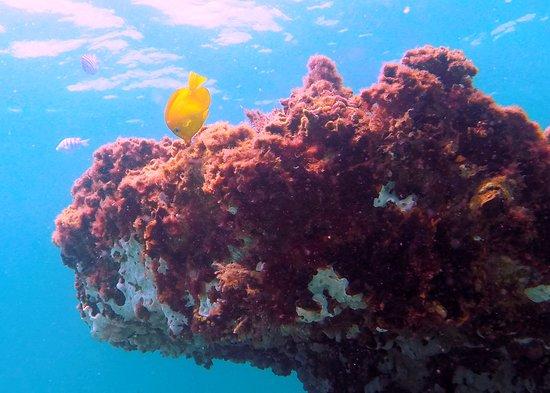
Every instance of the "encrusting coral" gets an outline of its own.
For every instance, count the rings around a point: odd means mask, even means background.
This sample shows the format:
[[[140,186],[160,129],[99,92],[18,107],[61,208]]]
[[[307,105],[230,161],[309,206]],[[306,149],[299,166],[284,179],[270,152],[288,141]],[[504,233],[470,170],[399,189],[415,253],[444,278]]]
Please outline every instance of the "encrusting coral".
[[[536,392],[550,389],[550,299],[544,294],[550,284],[550,152],[548,136],[517,107],[501,107],[471,84],[477,68],[459,51],[427,46],[407,52],[399,64],[385,64],[378,82],[357,95],[345,87],[333,61],[323,56],[312,56],[304,83],[272,113],[248,112],[250,123],[236,126],[218,122],[205,128],[190,146],[178,140],[120,139],[95,151],[93,164],[73,186],[73,203],[58,216],[53,241],[60,247],[64,263],[75,271],[80,313],[96,336],[124,349],[158,350],[173,356],[188,356],[208,367],[216,357],[251,364],[285,375],[294,370],[309,392],[408,392],[479,391]]]

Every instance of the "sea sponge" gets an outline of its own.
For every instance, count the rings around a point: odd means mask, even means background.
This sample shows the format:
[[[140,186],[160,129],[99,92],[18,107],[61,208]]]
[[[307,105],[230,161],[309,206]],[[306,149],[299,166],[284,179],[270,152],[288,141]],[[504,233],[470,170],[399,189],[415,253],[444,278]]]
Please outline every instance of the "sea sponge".
[[[394,204],[403,212],[407,212],[411,210],[416,204],[417,199],[416,195],[412,194],[403,199],[399,199],[394,192],[395,182],[391,181],[384,186],[383,185],[381,189],[378,197],[374,199],[373,206],[376,207],[385,207],[389,201]]]
[[[296,312],[301,321],[308,323],[321,321],[327,317],[333,317],[341,313],[342,310],[348,307],[354,310],[363,309],[367,307],[361,294],[348,295],[346,291],[348,286],[348,280],[345,278],[341,278],[336,274],[332,266],[324,269],[318,269],[316,274],[312,278],[308,285],[308,289],[313,295],[312,299],[322,308],[318,311],[308,310],[300,307],[296,307]],[[332,298],[337,303],[333,308],[331,313],[328,309],[328,299]],[[329,296],[325,296],[325,291]]]

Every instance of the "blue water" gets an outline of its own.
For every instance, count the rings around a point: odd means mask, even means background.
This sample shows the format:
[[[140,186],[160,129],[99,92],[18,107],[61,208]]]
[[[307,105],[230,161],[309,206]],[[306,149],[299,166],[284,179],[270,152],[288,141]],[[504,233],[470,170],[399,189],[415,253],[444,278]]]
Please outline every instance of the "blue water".
[[[270,371],[219,361],[208,371],[184,359],[166,359],[157,354],[128,353],[92,339],[88,328],[75,309],[76,302],[72,272],[63,266],[58,251],[50,241],[55,216],[71,201],[69,191],[73,181],[90,165],[92,150],[120,136],[159,138],[171,134],[163,122],[163,106],[182,73],[192,69],[212,79],[213,103],[208,122],[224,120],[234,123],[244,121],[243,108],[271,109],[295,87],[300,85],[308,57],[318,52],[334,58],[347,85],[356,91],[375,82],[383,62],[399,59],[405,50],[428,43],[462,49],[480,70],[474,84],[504,105],[517,104],[544,128],[550,125],[549,100],[550,2],[543,0],[430,1],[338,0],[331,2],[302,0],[264,1],[218,1],[214,3],[255,4],[254,11],[216,14],[196,10],[193,25],[184,17],[176,18],[177,9],[158,9],[158,1],[120,1],[114,8],[108,0],[88,2],[98,17],[84,18],[77,1],[0,1],[0,227],[0,383],[3,392],[303,392],[297,376],[277,377]],[[148,48],[172,55],[158,64],[118,64],[131,51]],[[91,139],[90,146],[68,154],[55,151],[56,144],[68,135]],[[80,68],[79,57],[86,52],[96,53],[102,64],[98,74],[90,77]],[[102,44],[98,37],[118,32],[119,36],[105,39]],[[86,83],[89,89],[74,91],[78,83]],[[135,85],[150,78],[148,86]],[[93,89],[117,84],[100,91]]]

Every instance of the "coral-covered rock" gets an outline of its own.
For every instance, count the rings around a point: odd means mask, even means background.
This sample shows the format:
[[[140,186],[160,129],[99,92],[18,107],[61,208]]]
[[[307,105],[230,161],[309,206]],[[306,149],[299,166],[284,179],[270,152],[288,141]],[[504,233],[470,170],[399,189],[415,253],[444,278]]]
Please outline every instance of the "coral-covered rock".
[[[283,375],[295,370],[309,392],[411,392],[476,391],[536,392],[550,389],[550,150],[548,136],[517,107],[502,108],[471,84],[477,69],[459,51],[426,47],[407,52],[400,63],[385,65],[377,83],[357,95],[345,87],[333,61],[321,56],[312,57],[304,84],[271,113],[249,112],[251,126],[219,123],[208,126],[190,146],[175,140],[121,139],[96,151],[92,166],[73,187],[73,203],[58,216],[53,237],[67,266],[75,271],[80,312],[95,336],[123,348],[188,356],[209,367],[213,358],[246,361]]]

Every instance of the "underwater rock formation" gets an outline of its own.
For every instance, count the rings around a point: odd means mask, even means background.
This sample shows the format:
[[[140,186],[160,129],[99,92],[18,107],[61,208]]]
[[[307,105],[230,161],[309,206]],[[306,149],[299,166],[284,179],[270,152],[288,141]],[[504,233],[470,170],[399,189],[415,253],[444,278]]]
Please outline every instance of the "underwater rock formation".
[[[249,112],[250,125],[213,124],[205,128],[190,146],[179,140],[120,139],[95,151],[93,164],[73,186],[73,203],[58,216],[53,240],[60,248],[64,263],[75,272],[80,312],[95,337],[127,350],[160,351],[168,355],[191,357],[208,368],[215,358],[249,363],[285,376],[294,370],[309,392],[525,392],[538,392],[550,389],[550,152],[548,136],[517,107],[503,108],[471,85],[477,68],[460,52],[443,48],[425,47],[407,52],[399,64],[385,64],[377,83],[356,95],[345,86],[332,61],[319,55],[311,58],[304,84],[271,113]]]

